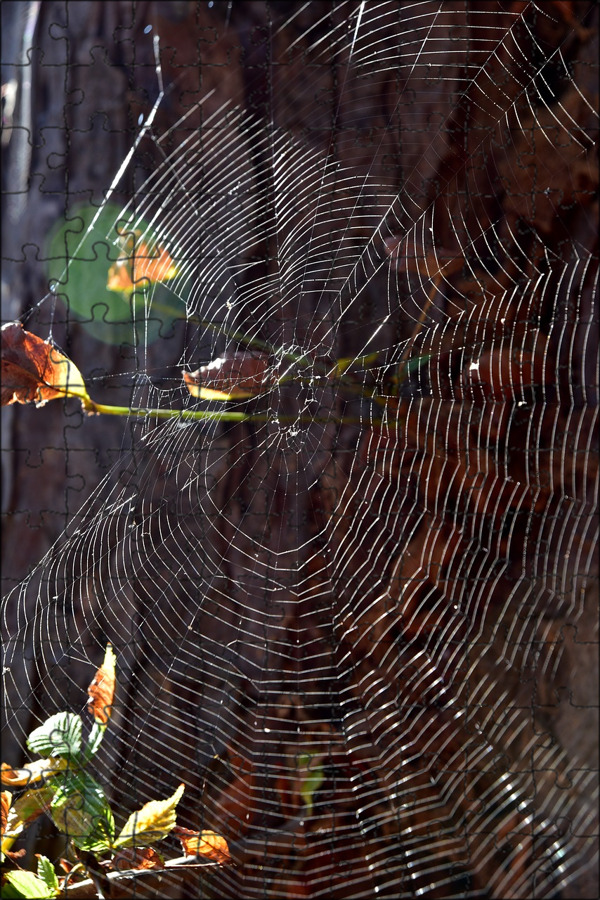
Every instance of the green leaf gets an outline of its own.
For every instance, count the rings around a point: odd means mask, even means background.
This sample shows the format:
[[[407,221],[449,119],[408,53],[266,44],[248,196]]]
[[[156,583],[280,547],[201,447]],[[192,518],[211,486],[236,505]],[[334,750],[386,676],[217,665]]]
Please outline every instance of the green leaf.
[[[54,756],[77,757],[81,748],[82,736],[82,721],[80,716],[69,712],[62,712],[48,718],[42,725],[31,732],[27,740],[27,745],[30,750],[43,756]]]
[[[103,738],[105,732],[107,728],[107,724],[103,724],[95,721],[90,731],[85,751],[85,760],[88,761],[98,750]]]
[[[162,801],[152,801],[144,805],[141,809],[130,816],[114,845],[116,847],[131,847],[148,845],[166,837],[176,825],[176,815],[175,808],[184,791],[184,786],[182,783],[171,797]]]
[[[313,806],[313,796],[322,784],[325,778],[323,767],[319,766],[312,768],[311,765],[312,757],[308,754],[301,754],[298,758],[298,764],[301,769],[306,769],[306,773],[301,776],[300,793],[306,807],[306,814],[310,816]]]
[[[102,788],[88,773],[82,771],[69,773],[65,778],[63,784],[55,794],[51,804],[50,814],[56,827],[70,838],[79,849],[95,852],[101,852],[112,848],[115,832],[115,828],[113,815]]]
[[[7,900],[15,900],[15,898],[29,898],[29,900],[49,900],[56,896],[56,891],[50,889],[45,882],[32,872],[21,870],[7,872],[4,876],[6,880],[2,887],[1,897]]]
[[[48,889],[57,894],[59,890],[59,881],[53,865],[49,859],[42,855],[38,856],[37,876],[47,885]]]
[[[165,284],[150,285],[146,279],[137,282],[136,290],[128,295],[107,289],[111,267],[128,255],[123,249],[123,240],[134,228],[123,219],[122,208],[107,202],[100,211],[96,206],[86,204],[71,208],[69,218],[59,220],[49,234],[45,255],[49,280],[54,282],[57,295],[67,306],[69,318],[77,319],[81,326],[96,339],[115,345],[153,342],[169,333],[175,319],[186,318],[186,303]],[[147,223],[139,219],[134,226],[142,231],[147,244],[156,240]]]

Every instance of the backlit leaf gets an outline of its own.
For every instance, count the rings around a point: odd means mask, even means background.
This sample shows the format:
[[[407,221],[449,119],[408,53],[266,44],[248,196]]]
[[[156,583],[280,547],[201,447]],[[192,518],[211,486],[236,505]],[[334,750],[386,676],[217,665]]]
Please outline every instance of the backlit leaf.
[[[108,643],[105,654],[104,661],[97,671],[88,689],[89,700],[87,706],[88,712],[92,714],[97,723],[106,724],[111,714],[115,687],[115,678],[116,658],[112,646]]]
[[[178,269],[167,250],[156,242],[151,241],[147,243],[139,240],[142,232],[136,231],[123,237],[121,245],[124,254],[123,258],[119,258],[109,269],[107,285],[108,290],[117,292],[130,293],[137,289],[145,289],[150,284],[165,282],[174,278],[178,273]]]
[[[59,882],[53,865],[47,857],[38,854],[37,875],[46,885],[49,891],[51,891],[55,894],[58,893],[59,887]]]
[[[324,768],[320,765],[313,766],[313,757],[309,754],[301,754],[298,758],[298,765],[300,769],[299,791],[305,805],[307,815],[312,814],[313,804],[313,797],[325,779]]]
[[[147,316],[147,298],[142,288],[149,282],[139,282],[132,293],[130,279],[125,279],[125,292],[108,290],[109,269],[117,260],[131,255],[124,246],[123,231],[129,227],[122,217],[122,207],[112,203],[103,203],[100,209],[95,205],[75,200],[66,217],[60,217],[49,231],[46,251],[47,279],[53,286],[60,304],[64,303],[71,321],[78,321],[81,328],[98,340],[119,346],[124,342],[152,342],[163,336],[174,320],[185,314],[185,302],[165,288],[161,300],[161,311]],[[139,219],[135,225],[145,234],[149,234],[149,226]],[[113,244],[113,237],[120,233],[120,237]],[[165,313],[165,303],[171,308]]]
[[[50,717],[40,726],[32,731],[27,740],[27,745],[30,750],[41,755],[60,756],[77,756],[81,748],[82,734],[82,721],[80,716],[69,712],[61,712]]]
[[[36,406],[43,406],[47,401],[60,397],[75,397],[81,400],[84,406],[90,401],[81,374],[75,365],[52,344],[25,330],[19,322],[11,322],[1,328],[1,405],[35,402]]]
[[[181,843],[185,855],[197,857],[201,856],[223,864],[231,861],[229,850],[225,838],[211,831],[205,830],[198,832],[177,826],[172,830]]]
[[[50,803],[57,789],[56,783],[43,785],[41,788],[28,790],[17,799],[10,808],[8,812],[6,828],[6,834],[15,837],[23,831],[23,829],[49,810]]]
[[[176,825],[176,806],[184,791],[184,787],[182,783],[171,797],[162,801],[151,801],[145,804],[141,809],[130,816],[115,843],[114,847],[128,847],[148,845],[166,837]]]
[[[11,851],[11,847],[16,839],[28,825],[49,809],[49,804],[56,790],[56,786],[46,785],[40,789],[26,791],[8,810],[5,828],[2,838],[2,857],[7,856],[15,858],[26,853],[25,848],[18,851]]]
[[[11,835],[5,839],[8,831],[8,819],[12,801],[12,793],[8,791],[2,791],[0,795],[0,862],[4,862],[5,854],[8,853],[15,837]]]
[[[6,880],[2,887],[2,896],[3,900],[16,900],[16,898],[26,898],[26,900],[45,900],[56,896],[56,891],[49,888],[45,882],[32,872],[20,870],[6,872],[4,876]]]
[[[255,354],[239,352],[216,359],[192,373],[183,372],[183,377],[189,391],[196,398],[210,400],[231,400],[249,398],[274,385],[277,380],[269,365],[268,357],[264,354]]]
[[[158,852],[150,847],[133,848],[127,847],[116,853],[112,860],[113,867],[118,870],[137,869],[159,869],[164,867],[164,860]]]
[[[1,779],[3,784],[14,787],[24,787],[57,774],[66,768],[68,764],[68,760],[63,757],[58,758],[45,758],[29,763],[28,766],[22,769],[15,769],[5,763],[2,763],[1,774]]]
[[[9,810],[12,802],[12,793],[8,791],[2,791],[0,795],[0,837],[5,835]]]
[[[69,837],[79,849],[95,852],[101,852],[112,847],[115,832],[114,819],[109,805],[101,786],[86,772],[70,772],[63,784],[55,794],[51,802],[50,813],[55,826]]]

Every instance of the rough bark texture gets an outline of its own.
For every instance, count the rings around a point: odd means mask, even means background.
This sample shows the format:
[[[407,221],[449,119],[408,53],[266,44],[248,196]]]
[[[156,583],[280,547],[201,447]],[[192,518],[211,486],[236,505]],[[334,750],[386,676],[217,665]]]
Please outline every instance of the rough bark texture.
[[[84,660],[107,634],[121,649],[121,696],[110,757],[138,767],[138,796],[149,800],[166,768],[186,775],[183,813],[226,835],[237,867],[172,888],[172,896],[329,896],[401,896],[497,895],[506,858],[523,871],[535,854],[524,822],[516,808],[487,859],[471,870],[479,836],[468,832],[476,803],[507,769],[542,798],[555,792],[557,778],[583,817],[587,800],[569,782],[571,768],[598,768],[597,577],[589,519],[597,468],[597,258],[598,122],[581,95],[597,106],[598,10],[592,3],[554,4],[556,16],[527,18],[527,3],[469,4],[459,15],[440,10],[457,39],[475,28],[510,26],[521,6],[525,19],[504,44],[505,57],[488,60],[490,48],[478,40],[469,59],[457,62],[450,46],[423,50],[442,77],[428,79],[427,103],[398,105],[397,93],[425,90],[420,74],[402,84],[392,64],[385,79],[345,77],[347,49],[307,74],[302,51],[269,70],[269,59],[282,56],[276,25],[289,15],[288,4],[226,3],[49,3],[7,5],[7,36],[20,91],[5,166],[3,320],[15,320],[47,293],[41,249],[52,226],[82,196],[96,204],[132,144],[139,112],[148,113],[157,89],[147,22],[160,34],[165,83],[178,82],[160,107],[156,131],[165,131],[198,98],[213,90],[202,117],[241,93],[248,111],[305,140],[314,153],[338,152],[340,164],[399,194],[408,216],[435,222],[437,247],[459,260],[430,306],[446,327],[429,331],[420,348],[439,361],[425,391],[414,383],[392,402],[397,430],[308,425],[302,447],[272,454],[269,439],[248,423],[223,427],[211,446],[200,439],[170,466],[158,439],[136,446],[136,428],[120,419],[84,418],[76,405],[3,409],[3,592],[20,583],[64,531],[84,528],[95,508],[78,513],[109,470],[111,483],[137,485],[137,520],[150,522],[145,534],[108,521],[102,542],[107,554],[94,569],[75,572],[71,618],[56,609],[42,624],[72,637]],[[364,328],[388,314],[388,270],[373,276],[331,347],[325,343],[337,310],[298,298],[297,319],[274,297],[271,315],[260,314],[263,341],[322,347],[322,361],[361,353]],[[125,349],[96,340],[58,307],[51,321],[54,339],[95,383],[94,400],[127,403],[128,390],[117,386]],[[533,109],[519,79],[518,60],[534,55],[536,42],[550,56],[560,46],[576,82],[552,85],[583,141],[564,151],[555,105]],[[408,298],[381,330],[381,348],[409,339],[433,282],[417,291],[397,252],[410,255],[400,242],[389,262]],[[18,711],[25,734],[35,717],[76,702],[90,667],[72,660],[58,683],[38,687],[35,707]],[[295,773],[299,746],[307,745],[326,774],[319,815],[305,823]],[[349,16],[346,7],[317,2],[300,11],[294,22],[300,50]],[[430,888],[430,874],[418,871],[437,820],[448,832],[444,862],[451,880]],[[172,368],[190,337],[183,327],[150,347],[149,367]],[[253,276],[271,277],[276,257],[265,203],[265,241],[255,247]],[[358,415],[361,401],[341,397],[328,385],[317,397],[321,414]],[[399,772],[438,809],[432,821],[397,797]],[[516,391],[490,397],[468,367],[474,357]],[[596,897],[598,876],[587,856],[565,896]],[[17,685],[34,679],[37,630],[11,673]],[[563,271],[588,253],[593,256],[575,301]],[[303,408],[302,385],[281,387],[279,412]],[[215,487],[209,497],[186,491],[189,474],[200,467]],[[557,518],[578,535],[576,559],[565,559]],[[51,563],[27,586],[26,614],[34,620],[38,591]],[[46,302],[28,321],[32,330],[45,337],[52,304]],[[258,151],[250,162],[269,199],[269,163]],[[546,741],[564,749],[559,769],[545,770]],[[372,817],[368,860],[356,792]],[[452,777],[462,753],[477,760],[459,783]],[[379,50],[395,46],[395,4]],[[497,246],[471,239],[499,221]],[[117,610],[100,603],[109,581],[120,596]],[[381,215],[386,204],[364,191],[367,214]],[[66,639],[44,657],[59,673]],[[332,220],[348,200],[334,185],[331,189]],[[469,728],[457,732],[455,709],[469,710]],[[473,677],[490,686],[470,706]],[[5,754],[16,765],[19,751],[8,735]],[[466,646],[486,644],[474,667]],[[465,69],[484,73],[463,91]],[[357,139],[335,145],[335,136],[353,130]],[[170,581],[169,560],[186,558]],[[488,769],[477,764],[489,749],[495,763]],[[32,53],[21,51],[29,21]],[[120,797],[119,772],[106,773]],[[18,611],[7,605],[9,631]],[[240,608],[255,612],[240,626]],[[152,603],[159,584],[165,603]],[[146,157],[147,173],[160,161]]]

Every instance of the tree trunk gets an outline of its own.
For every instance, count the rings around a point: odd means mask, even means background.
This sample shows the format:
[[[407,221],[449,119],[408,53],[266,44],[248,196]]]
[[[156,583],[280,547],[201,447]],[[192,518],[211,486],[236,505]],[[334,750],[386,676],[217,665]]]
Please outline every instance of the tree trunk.
[[[566,842],[570,875],[555,874],[555,896],[597,896],[597,877],[589,844],[591,772],[597,765],[597,577],[593,489],[597,474],[597,193],[597,82],[598,8],[593,4],[421,4],[424,20],[458,42],[406,44],[405,29],[415,25],[403,4],[341,4],[122,2],[6,4],[7,77],[16,79],[18,100],[5,153],[3,316],[55,341],[80,368],[97,402],[142,406],[158,394],[143,376],[171,379],[206,362],[207,347],[226,349],[190,320],[167,323],[148,347],[107,337],[92,298],[88,320],[48,290],[49,237],[63,221],[80,231],[81,201],[97,209],[159,93],[151,36],[159,35],[165,87],[152,131],[170,136],[161,146],[146,140],[109,201],[122,206],[150,174],[214,115],[227,140],[201,163],[207,181],[237,155],[231,181],[246,178],[252,198],[241,212],[221,198],[212,227],[228,235],[240,274],[234,290],[219,282],[222,298],[242,296],[235,327],[270,347],[284,347],[277,372],[305,353],[311,367],[250,404],[257,419],[179,434],[116,417],[86,417],[75,401],[3,409],[3,577],[8,654],[6,759],[18,765],[26,733],[56,709],[78,709],[107,639],[118,649],[120,687],[101,772],[126,813],[186,782],[180,822],[225,834],[236,866],[194,873],[181,896],[373,896],[529,896],[545,857],[535,842]],[[380,354],[361,384],[386,393],[388,424],[369,425],[368,399],[323,377],[336,360]],[[330,239],[331,273],[305,274],[301,295],[283,294],[286,237],[301,261]],[[306,810],[300,754],[310,754],[321,777],[312,815]],[[182,217],[210,214],[199,188],[183,198]],[[362,14],[378,22],[376,62],[360,27]],[[196,235],[199,269],[214,263],[201,249],[211,236],[207,218]],[[409,352],[430,361],[397,385]],[[283,184],[298,212],[280,229]],[[581,829],[569,843],[551,816]],[[251,285],[273,284],[257,308]],[[349,263],[356,243],[367,248],[358,268]],[[293,165],[280,134],[302,150]],[[240,97],[244,120],[222,106]]]

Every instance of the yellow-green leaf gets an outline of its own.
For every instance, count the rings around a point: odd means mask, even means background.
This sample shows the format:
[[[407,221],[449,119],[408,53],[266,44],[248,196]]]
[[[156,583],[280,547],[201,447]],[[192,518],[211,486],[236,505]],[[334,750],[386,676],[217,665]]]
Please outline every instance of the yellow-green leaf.
[[[240,391],[229,393],[196,385],[186,380],[189,392],[193,396],[203,400],[209,400],[228,401],[247,398],[251,398],[252,394],[246,391]]]
[[[2,854],[8,853],[20,833],[30,824],[49,809],[49,805],[56,790],[56,785],[46,784],[40,788],[28,790],[23,794],[11,805],[9,804],[2,834]],[[10,796],[10,792],[2,792],[6,794]]]
[[[184,786],[182,783],[171,797],[162,801],[151,801],[145,804],[141,809],[130,816],[115,843],[114,847],[127,847],[148,845],[164,838],[169,834],[176,824],[176,806],[184,791]]]
[[[49,891],[50,891],[57,895],[59,891],[59,882],[52,862],[45,856],[38,854],[37,875],[46,885]]]
[[[56,784],[49,783],[39,788],[28,790],[16,799],[9,809],[6,824],[6,834],[14,837],[22,831],[24,827],[32,823],[41,815],[49,810],[49,805],[57,789]]]
[[[3,900],[38,900],[48,900],[56,896],[56,891],[49,888],[45,882],[32,872],[23,870],[18,870],[5,873],[4,877],[6,880],[2,887],[2,896]]]
[[[306,808],[306,814],[311,815],[313,807],[313,797],[322,784],[325,778],[324,770],[322,766],[315,766],[313,769],[313,760],[310,754],[300,754],[298,757],[298,763],[300,770],[300,793]]]

